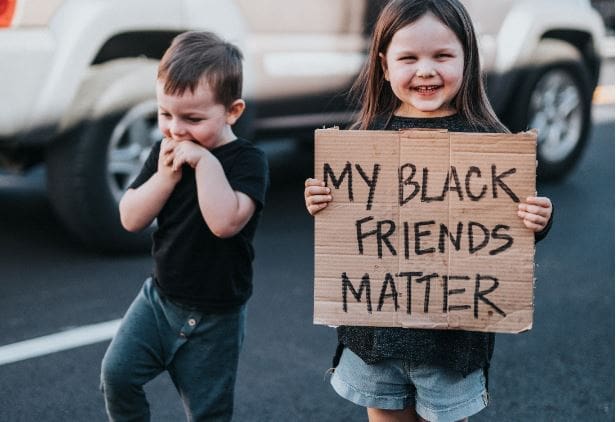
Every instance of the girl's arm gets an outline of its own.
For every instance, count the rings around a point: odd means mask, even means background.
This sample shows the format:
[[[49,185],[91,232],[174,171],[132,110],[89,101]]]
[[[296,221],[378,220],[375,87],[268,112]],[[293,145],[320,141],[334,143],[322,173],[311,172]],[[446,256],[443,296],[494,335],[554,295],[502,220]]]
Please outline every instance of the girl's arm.
[[[177,183],[181,178],[181,171],[174,171],[172,167],[173,162],[174,150],[176,143],[166,139],[162,141],[158,162],[158,171],[152,175],[152,177],[136,189],[128,189],[121,199],[119,206],[121,222],[123,227],[128,231],[135,232],[148,227],[157,216],[171,194]]]
[[[256,206],[251,197],[241,192],[233,190],[228,181],[221,164],[207,149],[190,141],[181,141],[176,149],[173,165],[175,169],[180,169],[182,164],[186,163],[195,169],[195,173],[199,206],[204,220],[214,235],[221,238],[231,237],[240,232],[248,222],[256,210]]]
[[[305,201],[305,205],[309,213],[313,216],[326,207],[332,199],[330,188],[325,186],[325,183],[317,179],[308,178],[305,182],[305,188],[304,193]]]
[[[518,206],[518,216],[523,219],[525,226],[536,233],[543,231],[547,227],[552,215],[553,208],[550,199],[546,197],[527,197],[525,203],[520,203]]]

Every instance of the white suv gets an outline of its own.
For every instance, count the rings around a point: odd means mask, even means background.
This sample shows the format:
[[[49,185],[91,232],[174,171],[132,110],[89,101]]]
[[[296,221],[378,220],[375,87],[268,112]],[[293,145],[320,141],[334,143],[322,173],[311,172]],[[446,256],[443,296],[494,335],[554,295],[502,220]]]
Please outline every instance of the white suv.
[[[345,93],[365,58],[370,25],[384,2],[380,0],[173,0],[0,0],[0,163],[5,169],[22,170],[46,160],[50,202],[65,225],[86,244],[103,251],[142,250],[149,242],[149,233],[129,234],[120,227],[116,200],[138,171],[152,143],[158,139],[154,87],[157,62],[173,37],[186,30],[209,30],[238,45],[244,53],[245,97],[249,106],[238,130],[256,140],[279,133],[303,135],[322,125],[347,124],[353,115],[345,100]],[[574,162],[583,147],[589,127],[591,96],[597,81],[600,63],[598,42],[602,39],[602,21],[586,0],[462,0],[473,16],[479,36],[489,95],[498,114],[514,131],[536,126],[540,131],[539,157],[541,174],[548,177],[562,177]]]

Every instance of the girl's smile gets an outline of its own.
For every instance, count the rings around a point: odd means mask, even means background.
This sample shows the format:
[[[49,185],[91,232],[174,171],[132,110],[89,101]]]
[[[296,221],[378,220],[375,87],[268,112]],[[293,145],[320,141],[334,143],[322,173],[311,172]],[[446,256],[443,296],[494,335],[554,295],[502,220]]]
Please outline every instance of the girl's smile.
[[[462,83],[464,67],[464,54],[462,45],[454,33],[435,16],[431,13],[427,13],[417,20],[397,31],[394,35],[385,53],[380,53],[381,63],[386,79],[390,82],[392,90],[401,103],[394,114],[409,117],[440,117],[457,113],[453,103]]]
[[[442,87],[442,85],[422,85],[412,88],[420,95],[426,96],[430,96],[434,94],[436,91]]]

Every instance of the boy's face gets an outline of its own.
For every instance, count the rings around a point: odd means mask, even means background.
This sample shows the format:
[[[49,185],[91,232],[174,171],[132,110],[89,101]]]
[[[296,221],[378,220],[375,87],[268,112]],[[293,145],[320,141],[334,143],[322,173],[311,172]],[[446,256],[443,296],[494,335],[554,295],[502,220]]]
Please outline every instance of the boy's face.
[[[217,102],[209,85],[204,79],[191,94],[189,89],[181,95],[169,95],[164,92],[164,81],[157,81],[158,124],[163,136],[177,141],[188,140],[196,143],[209,150],[234,140],[235,136],[230,127],[239,117],[243,109],[243,100],[236,100],[229,109]]]

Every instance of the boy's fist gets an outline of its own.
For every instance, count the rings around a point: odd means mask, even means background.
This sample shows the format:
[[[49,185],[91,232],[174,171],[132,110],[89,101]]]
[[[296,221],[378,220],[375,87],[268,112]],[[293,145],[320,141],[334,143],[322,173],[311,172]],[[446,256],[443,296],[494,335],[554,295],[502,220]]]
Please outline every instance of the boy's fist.
[[[173,166],[175,155],[175,149],[177,145],[177,142],[173,140],[168,138],[164,138],[161,143],[158,164],[158,171],[165,176],[170,178],[177,182],[181,179],[181,171],[174,171]]]

